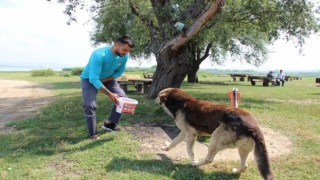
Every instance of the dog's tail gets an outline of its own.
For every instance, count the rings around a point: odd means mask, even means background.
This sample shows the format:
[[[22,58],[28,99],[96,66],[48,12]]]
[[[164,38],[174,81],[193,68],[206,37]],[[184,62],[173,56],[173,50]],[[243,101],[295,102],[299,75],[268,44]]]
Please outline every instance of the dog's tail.
[[[273,180],[275,179],[271,169],[270,164],[269,158],[265,143],[263,135],[260,129],[260,128],[257,127],[257,129],[255,129],[255,133],[254,131],[252,135],[255,143],[255,147],[254,151],[256,162],[257,160],[257,165],[261,175],[262,175],[265,180]]]

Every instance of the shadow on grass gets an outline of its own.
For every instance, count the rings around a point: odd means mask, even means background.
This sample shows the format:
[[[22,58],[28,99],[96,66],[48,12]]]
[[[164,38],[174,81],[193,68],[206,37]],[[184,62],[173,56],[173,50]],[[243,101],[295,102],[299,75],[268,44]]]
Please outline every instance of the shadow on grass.
[[[320,95],[320,91],[319,93],[311,93],[311,95],[318,96]],[[320,90],[320,87],[319,88]]]
[[[252,86],[250,82],[245,81],[241,82],[237,81],[236,82],[230,81],[201,81],[197,83],[191,83],[185,82],[184,81],[183,86],[189,87],[187,86],[203,85],[208,85],[221,86],[225,86],[223,87],[228,86]]]
[[[85,121],[82,108],[82,101],[81,96],[76,96],[74,97],[62,97],[50,104],[38,115],[22,121],[12,122],[7,125],[9,127],[13,127],[18,130],[8,134],[1,134],[0,157],[13,156],[18,157],[27,154],[32,154],[49,156],[57,153],[75,151],[68,145],[75,145],[85,140],[89,141],[75,147],[82,150],[93,148],[109,141],[113,141],[113,137],[108,137],[98,141],[91,141],[87,132],[86,122]],[[103,118],[98,117],[97,126],[103,123]],[[18,152],[25,152],[23,153],[16,153]]]
[[[203,100],[212,102],[213,103],[229,105],[230,100],[228,98],[225,93],[206,93],[198,92],[196,92],[194,91],[189,93],[193,95],[192,96],[199,100]],[[239,105],[240,108],[245,108],[243,109],[250,108],[259,108],[257,109],[266,108],[270,108],[272,109],[273,102],[261,99],[245,98],[247,99],[241,99]]]
[[[188,164],[174,163],[167,157],[162,157],[162,160],[136,160],[124,158],[115,158],[104,168],[108,172],[116,172],[114,171],[122,172],[126,170],[133,171],[141,172],[142,171],[146,173],[164,176],[169,177],[173,179],[240,179],[240,174],[213,171],[214,172],[206,172],[197,167],[194,167]]]
[[[22,88],[28,89],[31,88],[39,88],[50,89],[48,90],[53,89],[81,89],[81,82],[79,81],[69,81],[67,82],[58,82],[50,83],[46,84],[46,83],[30,85],[21,87]]]
[[[35,155],[49,156],[60,153],[72,153],[76,150],[80,150],[82,151],[94,148],[103,144],[114,140],[114,137],[105,137],[97,141],[95,140],[90,140],[88,136],[78,132],[79,136],[72,135],[68,135],[67,131],[71,132],[69,126],[66,130],[56,129],[57,130],[47,129],[47,132],[40,130],[32,130],[29,128],[23,128],[14,133],[10,134],[10,136],[2,136],[2,144],[0,147],[1,152],[0,157],[8,157],[12,156],[17,157],[22,157],[27,156],[32,154]],[[85,140],[89,141],[88,142],[78,145],[77,144]],[[77,145],[76,147],[72,147],[72,145]],[[27,131],[24,134],[23,131]]]
[[[253,86],[250,81],[248,82],[249,81],[238,82],[240,81],[235,82],[231,81],[202,81],[198,83],[190,83],[184,82],[182,87],[191,88],[194,90],[195,89],[209,89],[207,88],[211,86],[214,87],[221,87],[219,86],[227,87],[236,87],[240,89],[242,88],[240,87],[245,87],[262,88],[264,89],[270,87],[270,88],[273,86],[263,86],[262,82],[260,82]],[[231,90],[233,88],[229,89]]]
[[[61,92],[62,90],[64,93],[63,96],[74,96],[81,94],[81,82],[77,81],[69,81],[67,82],[61,82],[47,83],[37,84],[26,86],[20,87],[26,89],[30,89],[39,88],[49,90],[59,91]],[[63,91],[68,91],[66,92]]]
[[[54,83],[55,88],[60,89],[70,89],[74,88],[77,89],[81,89],[81,82],[80,80],[78,81],[62,82]]]

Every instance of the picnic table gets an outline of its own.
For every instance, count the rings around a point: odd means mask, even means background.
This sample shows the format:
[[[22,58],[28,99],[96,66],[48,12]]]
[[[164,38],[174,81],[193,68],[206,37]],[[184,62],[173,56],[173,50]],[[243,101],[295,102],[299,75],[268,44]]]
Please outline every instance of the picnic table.
[[[128,86],[134,86],[135,88],[139,93],[146,94],[149,92],[150,85],[151,85],[153,80],[151,79],[144,79],[140,77],[142,76],[136,75],[123,75],[115,80],[119,83],[121,88],[127,93],[128,91]]]
[[[143,73],[144,78],[147,79],[152,79],[153,78],[153,74],[151,73]]]
[[[239,81],[244,81],[247,76],[248,78],[249,74],[230,74],[230,75],[232,78],[234,82],[235,82],[238,77],[239,79]],[[248,80],[249,82],[249,79]]]
[[[320,87],[320,78],[316,78],[316,81],[317,87]]]
[[[150,87],[153,81],[153,79],[128,79],[128,81],[134,83],[132,84],[137,84],[138,87],[137,88],[138,92],[145,94],[148,94]]]
[[[262,82],[263,86],[269,86],[269,82],[270,83],[273,85],[275,85],[275,81],[273,81],[269,80],[266,76],[259,76],[249,75],[248,77],[248,81],[250,81],[252,86],[256,85],[256,82]]]

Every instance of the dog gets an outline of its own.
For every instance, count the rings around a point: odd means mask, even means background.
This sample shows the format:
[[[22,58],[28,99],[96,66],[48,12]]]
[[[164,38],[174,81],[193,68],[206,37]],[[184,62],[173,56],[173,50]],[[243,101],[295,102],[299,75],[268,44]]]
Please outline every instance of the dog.
[[[184,140],[186,139],[187,143],[187,152],[191,160],[191,165],[196,166],[201,166],[212,162],[216,154],[220,151],[227,148],[237,148],[240,156],[240,169],[234,169],[235,172],[240,173],[247,168],[247,158],[249,153],[254,149],[254,153],[258,168],[262,177],[265,179],[270,180],[275,179],[271,169],[267,150],[262,132],[253,116],[248,112],[242,109],[232,107],[227,105],[215,104],[205,101],[201,101],[194,98],[185,92],[177,88],[166,88],[159,93],[156,101],[168,115],[174,118],[174,120],[177,126],[181,131],[179,135],[170,143],[160,149],[168,151]],[[194,144],[198,136],[211,136],[206,157],[202,161],[197,161],[194,154],[193,149]]]

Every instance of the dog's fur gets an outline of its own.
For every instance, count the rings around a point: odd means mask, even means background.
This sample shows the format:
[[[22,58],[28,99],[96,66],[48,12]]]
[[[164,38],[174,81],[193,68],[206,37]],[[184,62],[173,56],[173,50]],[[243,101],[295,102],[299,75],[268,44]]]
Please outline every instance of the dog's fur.
[[[254,117],[248,112],[239,108],[234,108],[227,105],[215,104],[204,101],[197,100],[190,95],[179,89],[175,88],[168,88],[161,91],[155,101],[164,109],[164,111],[174,118],[177,126],[181,131],[179,135],[169,144],[161,149],[168,151],[184,140],[187,139],[187,152],[191,159],[191,164],[194,166],[201,166],[212,162],[216,154],[220,151],[227,148],[237,148],[240,156],[240,168],[236,171],[240,173],[242,171],[247,167],[247,158],[249,153],[254,149],[255,158],[257,162],[258,168],[263,178],[268,180],[275,179],[270,167],[270,163],[263,135]],[[194,156],[193,147],[198,135],[207,135],[211,136],[210,142],[208,148],[208,153],[202,161],[197,161]]]

